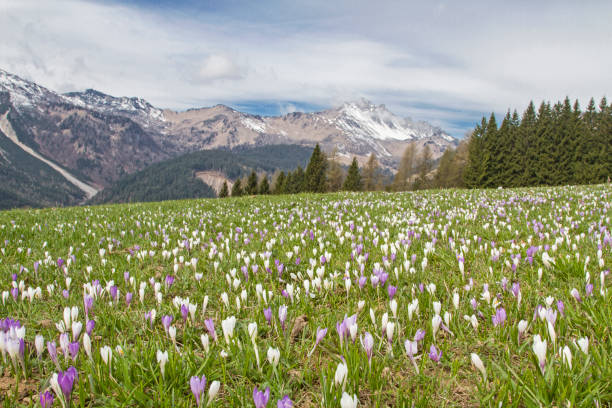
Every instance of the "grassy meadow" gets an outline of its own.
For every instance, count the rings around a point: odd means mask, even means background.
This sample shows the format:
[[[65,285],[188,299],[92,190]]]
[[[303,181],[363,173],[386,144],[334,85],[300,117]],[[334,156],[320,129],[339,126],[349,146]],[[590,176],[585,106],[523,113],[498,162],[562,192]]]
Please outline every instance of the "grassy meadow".
[[[612,262],[611,185],[489,190],[451,190],[410,193],[344,193],[319,195],[271,196],[0,212],[0,405],[40,407],[340,407],[609,406],[612,402],[612,310],[610,266]]]

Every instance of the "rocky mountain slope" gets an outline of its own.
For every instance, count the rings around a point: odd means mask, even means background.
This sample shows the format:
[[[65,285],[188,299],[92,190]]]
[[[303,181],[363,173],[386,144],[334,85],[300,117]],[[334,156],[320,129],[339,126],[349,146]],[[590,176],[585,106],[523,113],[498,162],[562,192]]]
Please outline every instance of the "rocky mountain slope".
[[[336,148],[342,161],[348,163],[354,155],[363,163],[371,153],[375,153],[383,166],[390,170],[396,169],[402,153],[409,143],[415,143],[420,147],[429,145],[434,159],[440,156],[447,147],[456,145],[457,141],[441,130],[424,122],[417,122],[394,115],[382,105],[376,106],[364,100],[354,103],[347,103],[337,108],[315,113],[295,113],[274,117],[264,117],[243,113],[222,105],[179,112],[159,109],[140,98],[114,97],[91,89],[62,95],[0,69],[0,99],[5,116],[4,127],[10,127],[18,141],[46,160],[56,165],[88,187],[66,180],[89,197],[92,189],[101,190],[126,175],[141,170],[154,163],[186,153],[202,150],[276,144],[295,144],[311,147],[318,143],[328,152]],[[8,135],[9,129],[0,128],[0,132]],[[80,201],[69,200],[70,205]]]

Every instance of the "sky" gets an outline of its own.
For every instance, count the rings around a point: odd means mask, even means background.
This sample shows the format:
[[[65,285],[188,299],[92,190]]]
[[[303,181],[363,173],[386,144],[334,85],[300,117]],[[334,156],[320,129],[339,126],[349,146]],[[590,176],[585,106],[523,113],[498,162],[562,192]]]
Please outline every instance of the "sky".
[[[365,98],[376,104],[385,104],[393,113],[439,126],[455,137],[462,137],[486,114],[503,115],[509,108],[522,112],[530,101],[577,99],[584,107],[590,98],[612,97],[612,1],[483,1],[307,0],[275,1],[253,0],[125,0],[121,1],[83,0],[0,0],[0,68],[62,93],[93,88],[114,96],[140,96],[158,107],[178,110],[223,104],[251,113],[275,115],[298,111],[316,111],[337,107],[344,102]]]

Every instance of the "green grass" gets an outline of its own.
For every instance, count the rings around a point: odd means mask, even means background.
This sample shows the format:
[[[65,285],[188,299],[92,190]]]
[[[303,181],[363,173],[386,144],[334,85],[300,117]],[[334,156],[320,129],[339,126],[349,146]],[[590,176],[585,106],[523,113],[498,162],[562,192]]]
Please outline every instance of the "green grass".
[[[120,298],[114,303],[105,289],[93,304],[92,361],[85,355],[82,334],[77,362],[58,357],[62,370],[73,364],[80,374],[70,404],[79,407],[195,407],[189,377],[206,375],[208,385],[216,379],[222,387],[210,406],[253,406],[253,388],[271,388],[270,407],[286,394],[299,406],[338,407],[344,387],[332,385],[338,364],[345,360],[349,371],[343,391],[359,396],[359,406],[568,406],[605,406],[612,401],[612,363],[610,276],[605,276],[603,289],[599,274],[611,268],[610,219],[611,186],[597,186],[476,191],[454,190],[396,194],[374,193],[311,195],[186,201],[75,208],[0,212],[0,291],[10,291],[14,273],[24,289],[41,287],[41,298],[13,300],[11,294],[0,307],[0,319],[11,316],[26,327],[25,350],[26,381],[20,367],[16,371],[7,355],[0,384],[0,403],[4,406],[38,406],[38,393],[47,388],[52,374],[57,371],[46,350],[38,360],[33,342],[37,333],[59,344],[59,333],[54,324],[62,320],[64,307],[79,307],[78,320],[85,324],[83,284],[98,280],[103,288],[113,279]],[[565,304],[564,315],[557,313],[554,344],[545,321],[533,316],[537,305],[545,305],[548,296]],[[335,324],[357,313],[357,341],[345,338],[341,348]],[[413,338],[418,328],[426,331],[415,358],[419,374],[405,354],[404,341]],[[482,298],[484,284],[508,316],[503,326],[494,327],[491,318],[497,309]],[[535,333],[547,341],[546,368],[542,376],[532,346]],[[449,315],[448,332],[442,329],[432,336],[433,301],[441,302],[441,316]],[[200,337],[207,332],[204,319],[214,319],[217,340],[206,354]],[[194,318],[184,323],[175,296],[198,306]],[[226,345],[221,322],[232,315],[237,319],[233,340]],[[375,337],[371,367],[359,338],[367,331]],[[175,346],[159,321],[163,315],[172,315],[177,334]],[[384,312],[396,326],[389,346],[380,324]],[[470,364],[470,353],[478,353],[487,369],[487,380]],[[386,285],[374,288],[370,278],[377,268],[388,274]],[[247,325],[256,321],[259,369]],[[101,346],[113,347],[110,374],[100,355]],[[387,285],[396,286],[397,318],[391,313]],[[280,349],[280,363],[275,369],[267,360],[268,347]],[[169,351],[163,379],[156,357],[157,350]],[[327,334],[310,357],[318,326],[328,328]],[[289,307],[285,332],[281,327],[277,311],[282,304]],[[559,352],[566,344],[572,353],[572,368],[563,362]],[[541,262],[545,244],[556,263],[549,268]],[[428,356],[431,343],[443,351],[439,364]],[[482,313],[476,331],[462,316]],[[154,308],[158,314],[152,327],[145,321],[144,313]],[[573,342],[582,337],[590,339],[586,355]],[[417,298],[420,310],[409,319],[408,304]],[[150,279],[161,284],[161,304],[157,301]],[[57,267],[57,258],[68,259],[75,257],[65,271]],[[513,282],[520,283],[521,304],[510,291]],[[257,286],[273,294],[266,304],[257,293]],[[519,339],[518,321],[530,322],[526,334]],[[541,246],[530,263],[525,260],[530,246]],[[591,296],[585,296],[586,271],[594,288]],[[294,322],[306,316],[306,326],[293,333]],[[362,264],[367,281],[362,289],[357,283]],[[72,279],[68,299],[62,295],[67,276]],[[267,323],[262,310],[272,308],[272,326]],[[465,258],[465,277],[459,272],[458,256]],[[491,260],[492,241],[500,253],[498,261]],[[515,272],[511,267],[513,254],[522,256]],[[576,302],[569,291],[578,288],[583,302]],[[163,285],[167,274],[176,277],[171,288]],[[142,303],[138,297],[141,282],[147,287]],[[132,305],[126,306],[125,293],[133,292]],[[452,301],[454,291],[460,294],[457,310]],[[352,280],[348,293],[343,280],[346,274]],[[281,295],[293,285],[293,299]],[[280,279],[275,260],[285,265]],[[228,294],[229,308],[220,300],[223,293]],[[248,282],[240,268],[248,264]],[[264,271],[267,252],[271,273]],[[205,313],[201,308],[206,295],[209,299]],[[56,288],[50,295],[46,287],[52,283]],[[304,292],[307,279],[312,297]],[[321,256],[326,253],[327,262],[321,267]],[[472,297],[478,303],[476,312],[471,305]],[[431,294],[426,287],[433,283],[436,288]],[[542,223],[535,232],[532,221]],[[133,281],[124,281],[126,270]],[[41,261],[35,274],[34,261]],[[188,263],[197,258],[195,269]]]

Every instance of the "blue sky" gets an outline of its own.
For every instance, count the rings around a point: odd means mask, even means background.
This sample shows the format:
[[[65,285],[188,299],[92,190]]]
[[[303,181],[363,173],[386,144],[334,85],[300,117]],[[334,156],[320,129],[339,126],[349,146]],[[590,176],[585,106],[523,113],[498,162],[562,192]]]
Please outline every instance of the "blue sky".
[[[612,96],[612,30],[609,20],[612,13],[611,1],[525,1],[503,2],[479,1],[367,1],[355,0],[265,1],[125,0],[121,1],[33,0],[0,0],[0,67],[62,92],[93,88],[117,96],[141,96],[160,107],[179,110],[222,103],[244,111],[265,115],[322,110],[364,97],[376,104],[384,104],[394,113],[435,124],[459,138],[486,114],[503,115],[508,108],[522,112],[530,100],[579,99],[584,107],[589,97]]]

